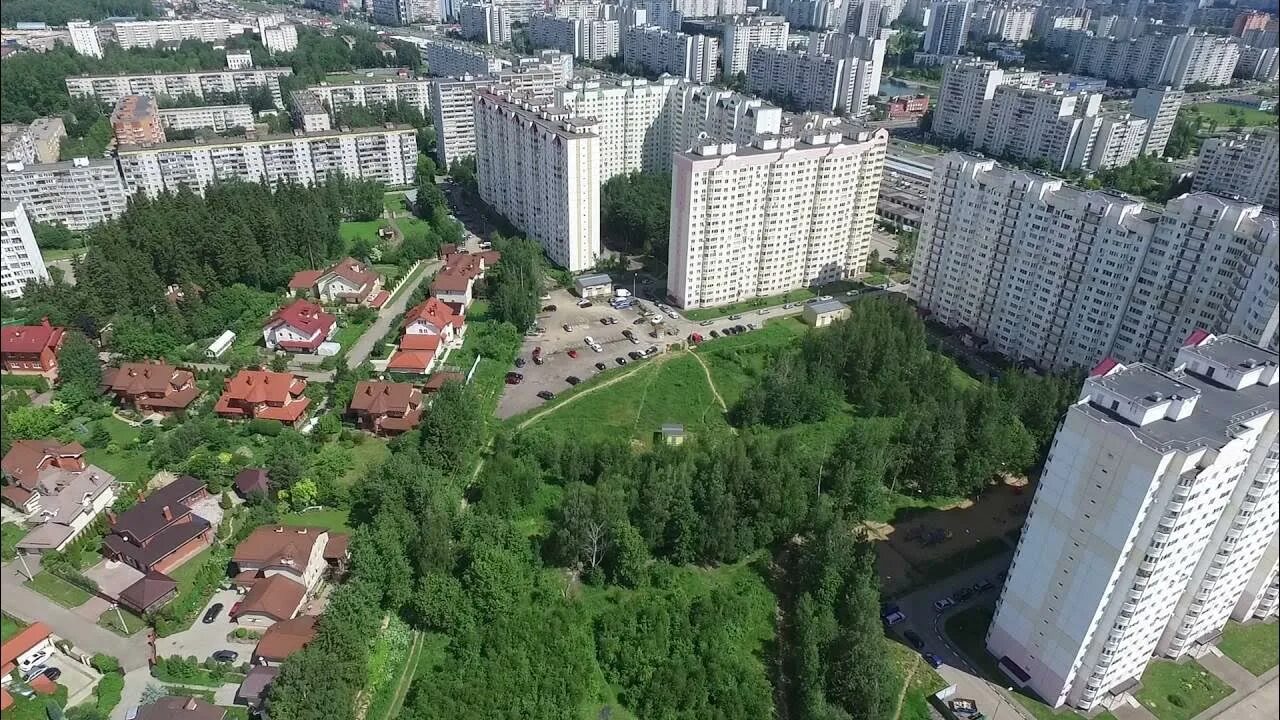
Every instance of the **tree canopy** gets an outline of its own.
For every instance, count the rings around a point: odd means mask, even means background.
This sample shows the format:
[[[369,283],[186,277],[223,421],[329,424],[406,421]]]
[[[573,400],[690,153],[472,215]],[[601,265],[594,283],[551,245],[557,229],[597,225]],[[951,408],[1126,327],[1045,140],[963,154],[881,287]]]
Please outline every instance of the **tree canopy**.
[[[18,22],[42,22],[54,26],[63,26],[70,20],[82,20],[95,21],[111,17],[150,17],[156,14],[155,5],[149,0],[6,0],[0,7],[0,24],[10,28]]]
[[[649,254],[666,259],[670,220],[671,174],[633,172],[611,178],[601,188],[601,227],[605,239],[611,248],[630,253]]]

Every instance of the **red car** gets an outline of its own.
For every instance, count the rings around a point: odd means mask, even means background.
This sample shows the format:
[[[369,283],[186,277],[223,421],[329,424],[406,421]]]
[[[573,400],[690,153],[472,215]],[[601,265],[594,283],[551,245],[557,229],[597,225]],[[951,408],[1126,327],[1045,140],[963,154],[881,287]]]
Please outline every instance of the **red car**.
[[[567,351],[567,355],[571,358],[576,358],[578,357],[578,353],[575,349],[571,349]]]

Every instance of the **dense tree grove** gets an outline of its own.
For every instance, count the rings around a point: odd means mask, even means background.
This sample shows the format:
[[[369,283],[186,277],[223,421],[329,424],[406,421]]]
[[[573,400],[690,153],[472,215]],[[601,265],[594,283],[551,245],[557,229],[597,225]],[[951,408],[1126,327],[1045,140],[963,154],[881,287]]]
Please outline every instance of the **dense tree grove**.
[[[502,253],[502,259],[493,273],[485,273],[490,301],[489,311],[491,319],[509,323],[520,331],[533,325],[538,312],[543,280],[541,247],[534,241],[521,237],[504,238],[494,234],[494,248]]]
[[[49,25],[60,26],[77,19],[95,21],[110,17],[148,17],[156,14],[155,6],[148,0],[6,0],[0,8],[0,24],[10,28],[18,22],[43,22]]]
[[[630,253],[649,254],[666,259],[670,215],[671,174],[633,172],[611,178],[601,188],[601,225],[606,241],[610,248]]]

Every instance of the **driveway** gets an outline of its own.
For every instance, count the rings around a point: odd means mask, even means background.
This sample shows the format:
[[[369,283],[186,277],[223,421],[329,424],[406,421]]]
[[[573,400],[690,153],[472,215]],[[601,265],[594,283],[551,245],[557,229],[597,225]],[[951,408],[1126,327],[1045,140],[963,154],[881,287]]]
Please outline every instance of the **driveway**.
[[[203,661],[216,651],[226,649],[238,652],[240,656],[235,663],[247,661],[252,647],[246,644],[232,643],[227,640],[227,635],[237,627],[230,617],[230,608],[244,597],[234,590],[220,590],[214,594],[211,600],[201,609],[190,629],[156,640],[157,655],[165,657],[175,655],[186,657],[194,655],[198,660]],[[203,624],[204,612],[215,603],[221,603],[223,607],[212,624]]]
[[[101,677],[100,673],[60,653],[54,653],[46,665],[60,669],[61,673],[57,683],[66,687],[68,691],[68,698],[67,707],[74,706],[88,697],[94,686]]]
[[[220,505],[221,498],[221,494],[214,494],[200,499],[189,505],[194,514],[207,520],[214,529],[218,528],[221,522],[224,513]]]
[[[415,279],[405,284],[379,311],[375,321],[356,341],[348,351],[345,357],[347,368],[353,369],[359,366],[369,355],[374,345],[390,330],[392,321],[406,309],[409,298],[413,296],[415,290],[421,283],[429,281],[440,267],[442,263],[438,261],[424,262]]]

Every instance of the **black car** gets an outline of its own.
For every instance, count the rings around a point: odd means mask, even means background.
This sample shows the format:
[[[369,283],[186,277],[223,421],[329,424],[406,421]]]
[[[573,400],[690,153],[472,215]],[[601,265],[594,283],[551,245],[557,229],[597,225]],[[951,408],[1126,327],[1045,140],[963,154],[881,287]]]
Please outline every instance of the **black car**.
[[[607,369],[607,367],[603,362],[598,362],[594,365],[597,371],[603,371]]]
[[[641,325],[648,321],[645,319],[647,318],[641,317],[636,319],[631,323],[634,325]]]
[[[615,357],[615,361],[618,365],[622,366],[627,364],[627,359],[623,357]]]
[[[973,585],[974,592],[980,593],[990,591],[995,589],[994,584],[990,581],[985,579]]]
[[[547,305],[542,308],[542,312],[554,312],[558,309],[556,305]]]
[[[550,400],[555,397],[554,393],[546,390],[543,390],[536,393],[536,396],[544,400]]]
[[[51,681],[55,681],[59,679],[62,673],[60,669],[56,667],[47,667],[40,673]]]
[[[712,338],[716,338],[720,337],[719,333],[715,330],[711,330],[708,335]]]
[[[515,368],[522,368],[526,365],[526,361],[522,358],[517,358],[515,361]]]
[[[961,588],[952,593],[952,597],[958,602],[963,602],[969,599],[973,594],[973,589],[965,587],[967,588]]]
[[[235,651],[223,649],[212,653],[211,657],[214,661],[222,663],[233,663],[238,657],[238,653]]]
[[[641,360],[643,356],[640,352],[634,351],[628,352],[628,356],[631,360],[636,361]]]
[[[736,334],[740,334],[746,332],[746,327],[742,325],[738,325],[734,327],[734,329]]]
[[[923,638],[913,631],[909,630],[904,632],[904,636],[913,647],[918,651],[923,650],[925,646]]]
[[[575,376],[568,376],[565,381],[572,386],[580,383],[581,379]]]
[[[212,624],[221,612],[224,606],[220,603],[215,603],[210,606],[202,618],[202,622],[205,624]]]

